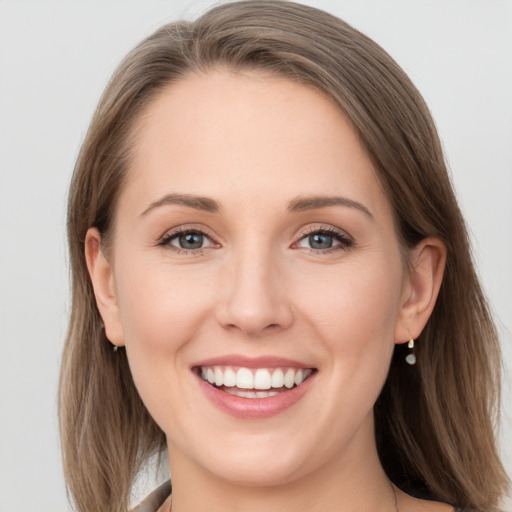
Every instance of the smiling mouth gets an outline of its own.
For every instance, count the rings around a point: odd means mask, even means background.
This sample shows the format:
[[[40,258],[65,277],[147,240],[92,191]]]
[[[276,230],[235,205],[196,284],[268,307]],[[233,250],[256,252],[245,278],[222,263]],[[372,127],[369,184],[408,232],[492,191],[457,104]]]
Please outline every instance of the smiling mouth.
[[[288,391],[299,386],[312,375],[315,370],[311,368],[254,368],[223,366],[202,366],[195,369],[201,379],[216,388],[229,394],[239,397],[257,399],[272,397]]]

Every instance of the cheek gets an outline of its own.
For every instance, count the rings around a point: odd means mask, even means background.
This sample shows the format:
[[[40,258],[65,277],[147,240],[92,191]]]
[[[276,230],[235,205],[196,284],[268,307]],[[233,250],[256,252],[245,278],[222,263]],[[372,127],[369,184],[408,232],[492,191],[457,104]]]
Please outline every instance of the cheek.
[[[151,401],[161,399],[161,390],[175,388],[180,383],[175,377],[188,371],[187,348],[208,315],[211,301],[208,297],[207,288],[198,286],[204,279],[199,275],[193,275],[184,268],[176,268],[171,265],[160,262],[152,264],[127,258],[119,262],[119,269],[123,270],[116,277],[116,282],[124,340],[132,374],[136,385],[142,398],[151,410]]]
[[[373,406],[385,381],[394,347],[395,324],[400,312],[402,270],[400,259],[388,261],[355,262],[325,276],[318,274],[309,276],[315,285],[297,291],[296,296],[302,298],[302,315],[309,322],[315,346],[325,354],[324,361],[329,360],[324,370],[337,388],[347,391],[331,398],[338,403],[333,409],[340,411],[354,410],[354,420],[367,413]]]
[[[297,287],[294,294],[300,301],[302,309],[311,322],[326,333],[332,332],[338,340],[340,347],[353,346],[356,339],[361,344],[371,343],[378,338],[393,336],[395,322],[400,310],[400,302],[402,273],[399,264],[390,265],[385,262],[369,265],[357,262],[332,272],[322,272],[322,268],[315,274],[309,273],[308,284]]]
[[[202,276],[200,271],[191,272],[188,268],[169,264],[164,256],[148,263],[143,256],[139,259],[121,260],[119,266],[123,273],[116,275],[117,293],[126,345],[143,345],[152,350],[167,350],[174,351],[180,343],[193,335],[194,328],[199,326],[199,321],[204,315],[209,302],[208,298],[212,280]]]
[[[383,264],[379,265],[349,265],[334,276],[323,279],[321,275],[311,275],[316,285],[295,294],[303,297],[302,307],[303,317],[307,319],[315,348],[315,352],[323,354],[321,370],[330,389],[340,390],[335,393],[325,394],[323,402],[319,407],[318,414],[330,418],[331,424],[346,425],[346,429],[331,432],[333,443],[339,443],[339,437],[355,430],[371,412],[385,382],[394,348],[394,337],[395,323],[400,311],[402,270],[400,263],[393,265]]]
[[[176,398],[186,395],[184,387],[188,378],[190,358],[186,356],[191,344],[189,342],[197,337],[198,331],[210,315],[212,301],[207,288],[198,286],[204,276],[189,273],[184,269],[176,269],[169,265],[154,265],[140,264],[135,260],[119,262],[119,268],[124,270],[116,276],[117,291],[125,346],[133,379],[143,402],[158,423],[163,426],[168,413],[172,416],[185,412],[188,406],[186,402]]]

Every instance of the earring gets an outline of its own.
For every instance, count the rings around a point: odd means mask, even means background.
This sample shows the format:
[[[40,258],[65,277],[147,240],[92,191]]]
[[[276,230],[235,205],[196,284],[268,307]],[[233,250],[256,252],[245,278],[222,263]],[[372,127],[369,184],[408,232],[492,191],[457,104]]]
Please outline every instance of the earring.
[[[412,351],[405,357],[406,362],[410,365],[415,365],[416,363],[416,357],[414,353],[413,354],[414,344],[414,340],[411,338],[408,343],[408,348]]]
[[[119,347],[120,346],[114,345],[113,346],[113,351],[116,352],[118,351]]]

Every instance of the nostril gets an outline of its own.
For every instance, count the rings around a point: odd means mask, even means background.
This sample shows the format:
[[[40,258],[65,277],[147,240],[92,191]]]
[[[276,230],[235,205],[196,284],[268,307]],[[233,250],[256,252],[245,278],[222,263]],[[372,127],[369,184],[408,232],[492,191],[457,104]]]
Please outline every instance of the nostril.
[[[273,324],[268,324],[267,326],[262,329],[264,330],[273,330],[281,328],[279,327],[281,326],[277,323],[271,323]],[[242,329],[239,325],[232,323],[228,324],[225,327],[229,329]]]

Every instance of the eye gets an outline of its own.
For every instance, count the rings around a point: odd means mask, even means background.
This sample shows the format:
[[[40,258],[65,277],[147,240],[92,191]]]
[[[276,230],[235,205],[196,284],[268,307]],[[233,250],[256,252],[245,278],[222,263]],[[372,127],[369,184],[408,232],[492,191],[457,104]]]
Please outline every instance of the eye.
[[[193,230],[188,229],[184,230],[181,230],[170,233],[163,237],[159,245],[164,246],[170,246],[176,250],[189,251],[195,251],[206,248],[215,246],[215,245],[208,235],[198,230]]]
[[[301,248],[310,249],[316,252],[318,251],[323,252],[329,252],[332,250],[345,249],[353,245],[353,241],[346,235],[343,232],[329,228],[330,229],[324,228],[320,229],[316,229],[304,236],[297,242],[297,246]]]
[[[335,241],[333,236],[328,234],[320,233],[315,233],[300,241],[308,243],[310,248],[317,249],[328,249],[332,247]]]

